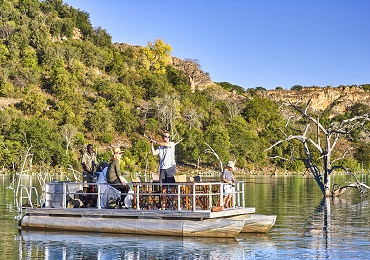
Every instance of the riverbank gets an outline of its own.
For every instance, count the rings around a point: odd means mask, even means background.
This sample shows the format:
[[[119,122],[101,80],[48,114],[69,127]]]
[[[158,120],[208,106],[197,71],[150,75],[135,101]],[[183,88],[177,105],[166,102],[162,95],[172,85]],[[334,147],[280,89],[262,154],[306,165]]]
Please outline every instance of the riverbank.
[[[234,176],[271,176],[294,176],[313,177],[309,170],[296,172],[290,171],[283,169],[271,168],[267,167],[262,169],[256,170],[244,170],[236,168],[234,171]],[[213,168],[206,168],[196,169],[193,167],[186,165],[177,165],[177,175],[185,174],[190,177],[199,176],[219,178],[221,175],[220,171]],[[83,172],[78,170],[72,169],[46,169],[34,167],[32,170],[23,171],[23,175],[29,175],[34,176],[39,174],[43,175],[60,176],[68,176],[73,177],[80,176]],[[130,178],[134,178],[138,176],[142,176],[154,174],[151,172],[123,172],[122,174],[126,177]],[[0,175],[7,175],[20,174],[20,171],[1,171]],[[370,170],[367,169],[362,172],[356,172],[355,175],[370,175]],[[331,175],[346,175],[347,173],[343,171],[337,171]]]

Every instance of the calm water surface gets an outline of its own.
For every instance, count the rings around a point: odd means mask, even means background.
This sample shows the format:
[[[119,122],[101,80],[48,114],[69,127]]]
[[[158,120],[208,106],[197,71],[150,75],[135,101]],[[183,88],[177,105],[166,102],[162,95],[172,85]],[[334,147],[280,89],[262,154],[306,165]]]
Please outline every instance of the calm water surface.
[[[17,227],[17,221],[13,218],[17,213],[14,205],[13,190],[7,188],[12,181],[11,177],[0,175],[0,259],[7,259],[267,259],[370,259],[370,222],[369,197],[361,198],[357,192],[353,192],[341,198],[324,200],[316,184],[313,179],[300,176],[272,176],[253,176],[244,178],[247,183],[246,188],[247,206],[255,207],[258,214],[277,214],[277,220],[275,225],[268,234],[243,234],[234,239],[208,239],[149,236],[119,235],[88,233],[44,232],[21,232]],[[27,185],[37,185],[37,179],[25,178],[23,182]],[[346,180],[346,176],[334,176],[334,182],[340,183]],[[361,175],[360,179],[369,185],[369,175]]]

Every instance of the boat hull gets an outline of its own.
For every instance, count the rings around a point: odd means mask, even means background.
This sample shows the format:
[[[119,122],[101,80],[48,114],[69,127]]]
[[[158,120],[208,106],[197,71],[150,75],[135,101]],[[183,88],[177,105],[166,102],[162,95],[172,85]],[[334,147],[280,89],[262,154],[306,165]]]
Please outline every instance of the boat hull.
[[[245,215],[241,215],[230,217],[230,219],[237,220],[244,220],[245,222],[243,229],[242,228],[241,233],[267,233],[272,227],[275,223],[276,219],[276,215],[271,215],[251,214],[243,214]]]
[[[105,218],[100,217],[50,216],[29,216],[25,215],[22,221],[22,228],[27,229],[40,229],[53,230],[76,231],[87,231],[115,233],[151,235],[180,236],[187,237],[236,237],[244,227],[245,220],[237,220],[224,218],[197,220],[161,219]]]
[[[270,216],[254,214],[255,208],[241,208],[229,209],[218,212],[204,211],[147,210],[113,209],[77,209],[47,208],[32,209],[26,209],[26,214],[22,219],[20,224],[23,229],[36,229],[51,230],[74,231],[84,231],[133,234],[150,235],[183,236],[181,237],[207,237],[226,238],[235,237],[242,232],[268,232],[275,222],[276,216]]]

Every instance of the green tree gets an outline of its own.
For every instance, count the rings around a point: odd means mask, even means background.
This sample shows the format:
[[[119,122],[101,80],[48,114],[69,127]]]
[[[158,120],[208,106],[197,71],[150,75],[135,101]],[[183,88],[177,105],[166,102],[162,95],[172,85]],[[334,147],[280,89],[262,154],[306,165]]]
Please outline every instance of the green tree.
[[[177,128],[183,138],[183,139],[176,147],[176,157],[177,161],[187,162],[194,163],[198,165],[199,161],[203,155],[206,148],[204,141],[203,132],[199,129],[192,128],[192,129],[187,128],[186,125],[178,125]],[[211,162],[215,162],[213,157],[213,161]]]
[[[37,57],[36,52],[32,47],[28,47],[24,49],[22,56],[22,64],[23,66],[34,70],[38,68],[38,61]]]
[[[111,38],[112,38],[107,32],[104,28],[103,30],[100,26],[94,30],[94,41],[95,45],[102,47],[108,47],[110,48],[112,43],[111,42]]]
[[[31,86],[27,91],[27,92],[21,103],[21,108],[25,114],[38,116],[42,114],[45,110],[47,107],[47,99],[45,95],[42,92],[40,88],[33,86]]]
[[[65,97],[70,95],[73,94],[75,87],[75,83],[70,75],[70,74],[65,68],[64,61],[60,60],[59,60],[54,63],[52,70],[52,74],[51,77],[49,81],[51,86],[51,92],[55,94],[61,98],[65,98]]]
[[[99,140],[105,143],[109,143],[113,141],[114,125],[113,117],[111,111],[107,107],[107,102],[104,98],[99,98],[92,108],[89,110],[88,117],[87,126],[97,138]]]
[[[136,117],[131,109],[130,105],[126,102],[122,101],[118,103],[112,108],[112,112],[114,116],[115,122],[115,129],[120,132],[123,133],[123,132],[127,133],[127,134],[135,131],[139,126],[139,118]]]
[[[228,82],[217,82],[217,84],[218,84],[223,88],[229,91],[230,91],[234,90],[235,91],[239,94],[241,94],[245,93],[245,89],[237,85],[234,85]]]
[[[164,74],[166,72],[165,68],[168,63],[169,56],[172,50],[172,48],[169,44],[165,44],[162,39],[156,39],[154,43],[153,42],[149,42],[147,46],[148,47],[143,48],[143,52],[145,55],[147,59],[147,63],[148,67],[149,70],[160,74]]]
[[[301,85],[295,85],[291,87],[291,90],[301,91],[303,88]]]
[[[21,12],[31,18],[36,18],[37,15],[40,7],[40,2],[37,0],[19,0],[19,5],[18,7]]]
[[[252,164],[261,164],[265,155],[259,147],[258,137],[256,132],[253,126],[245,121],[245,119],[240,116],[236,116],[235,115],[228,126],[228,131],[230,138],[230,155],[235,158],[238,163],[238,167],[243,168],[245,167],[250,169],[253,168]]]
[[[168,81],[167,81],[165,76],[160,74],[146,73],[142,78],[140,85],[145,89],[146,93],[146,98],[149,99],[159,96],[163,96],[168,93],[172,90],[172,88]]]
[[[218,122],[211,123],[211,124],[204,133],[204,138],[206,143],[210,145],[216,152],[218,154],[222,161],[226,161],[233,158],[230,158],[230,148],[231,144],[229,135],[227,130],[225,127],[225,125],[218,121]],[[207,164],[208,163],[210,163],[214,165],[218,165],[219,163],[215,157],[212,155],[208,154],[205,156]]]
[[[247,102],[244,110],[242,113],[243,117],[245,118],[247,122],[256,124],[258,131],[262,133],[266,133],[266,130],[270,130],[274,131],[283,124],[283,118],[280,112],[278,106],[274,102],[270,100],[257,95]]]
[[[354,156],[361,166],[361,168],[369,170],[370,168],[370,143],[368,142],[364,143],[361,143],[359,147],[357,148]]]
[[[9,54],[9,50],[8,50],[7,46],[1,43],[0,44],[0,63],[5,62],[7,59],[7,55]]]

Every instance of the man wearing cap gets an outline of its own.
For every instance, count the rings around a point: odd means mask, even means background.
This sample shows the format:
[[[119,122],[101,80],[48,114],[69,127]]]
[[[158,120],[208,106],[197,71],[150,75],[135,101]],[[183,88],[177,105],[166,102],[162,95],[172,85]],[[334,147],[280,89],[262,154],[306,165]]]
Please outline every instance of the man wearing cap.
[[[151,142],[151,146],[152,154],[159,156],[160,172],[160,183],[175,183],[176,168],[175,155],[175,143],[170,141],[170,135],[168,131],[164,131],[162,134],[162,141],[158,142],[152,139]],[[162,189],[162,193],[165,194],[167,193],[167,186],[163,184]],[[159,146],[156,150],[154,147],[154,144],[158,144]],[[164,196],[163,200],[166,201],[166,199]],[[165,204],[165,202],[162,203]]]
[[[233,161],[228,161],[228,162],[225,169],[224,170],[222,175],[222,179],[225,184],[223,185],[224,191],[224,207],[226,208],[228,207],[230,202],[231,202],[232,196],[232,192],[233,192],[232,188],[232,184],[236,183],[235,182],[232,171],[233,171],[235,166]]]

